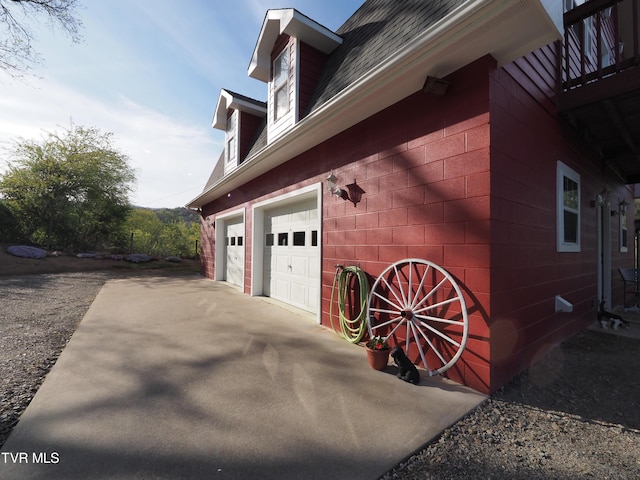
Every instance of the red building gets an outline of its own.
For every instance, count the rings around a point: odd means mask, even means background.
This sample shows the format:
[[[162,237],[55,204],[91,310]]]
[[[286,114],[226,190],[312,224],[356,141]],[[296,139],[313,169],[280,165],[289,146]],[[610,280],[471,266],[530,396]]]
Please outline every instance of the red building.
[[[369,0],[334,33],[293,9],[268,10],[249,66],[249,75],[266,83],[268,101],[262,102],[222,89],[212,126],[225,131],[226,146],[202,194],[188,204],[202,214],[202,268],[206,277],[235,284],[247,294],[269,296],[303,310],[327,327],[336,265],[358,265],[374,281],[388,266],[409,258],[428,260],[448,273],[463,293],[469,332],[461,356],[445,375],[483,392],[492,392],[562,342],[594,321],[600,299],[610,306],[623,302],[616,268],[633,266],[633,185],[640,177],[638,115],[638,2],[634,0],[589,2],[548,0],[450,0],[441,2]],[[329,193],[327,180],[332,174],[338,186]],[[412,348],[411,359],[421,364],[421,356]],[[460,319],[460,312],[451,306],[449,314]],[[420,272],[414,281],[428,282]]]

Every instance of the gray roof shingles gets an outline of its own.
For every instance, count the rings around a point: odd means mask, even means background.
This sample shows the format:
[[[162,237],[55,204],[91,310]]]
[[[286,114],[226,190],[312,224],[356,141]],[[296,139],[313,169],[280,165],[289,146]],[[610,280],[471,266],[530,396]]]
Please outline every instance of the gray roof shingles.
[[[467,0],[368,0],[335,32],[343,38],[343,43],[329,56],[324,70],[320,78],[308,109],[309,114],[344,89],[349,86],[397,52],[405,45]]]

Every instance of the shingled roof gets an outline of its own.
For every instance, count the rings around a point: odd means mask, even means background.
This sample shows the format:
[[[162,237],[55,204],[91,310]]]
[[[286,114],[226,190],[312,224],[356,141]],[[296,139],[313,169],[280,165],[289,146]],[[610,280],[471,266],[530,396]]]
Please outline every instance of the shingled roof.
[[[464,0],[368,0],[335,32],[343,38],[343,42],[329,57],[311,100],[307,113],[314,111],[324,103],[390,57],[404,45],[466,1]]]

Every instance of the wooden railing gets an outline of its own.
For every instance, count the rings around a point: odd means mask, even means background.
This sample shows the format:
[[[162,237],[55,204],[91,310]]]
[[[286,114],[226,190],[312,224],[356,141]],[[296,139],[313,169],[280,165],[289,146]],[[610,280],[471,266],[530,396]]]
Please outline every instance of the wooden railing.
[[[640,65],[640,35],[639,30],[640,0],[591,0],[567,12],[564,15],[564,37],[562,61],[562,86],[565,91],[584,85],[615,74],[623,70]]]

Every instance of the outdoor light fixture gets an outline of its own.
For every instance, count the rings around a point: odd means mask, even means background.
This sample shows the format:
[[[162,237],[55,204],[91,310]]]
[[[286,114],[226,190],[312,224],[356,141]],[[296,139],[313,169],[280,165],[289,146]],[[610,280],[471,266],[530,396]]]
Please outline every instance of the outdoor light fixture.
[[[619,213],[622,216],[627,214],[627,209],[629,204],[623,199],[624,200],[620,201],[618,205]]]
[[[353,203],[354,207],[361,201],[362,195],[365,192],[359,185],[358,186],[354,178],[354,183],[345,186],[349,192],[348,199]]]
[[[437,77],[428,76],[423,87],[423,92],[427,94],[438,96],[444,95],[451,84],[451,82],[445,80]]]
[[[344,199],[345,200],[349,199],[348,193],[342,189],[337,187],[337,179],[332,170],[330,174],[327,178],[327,185],[328,191],[332,194]]]

